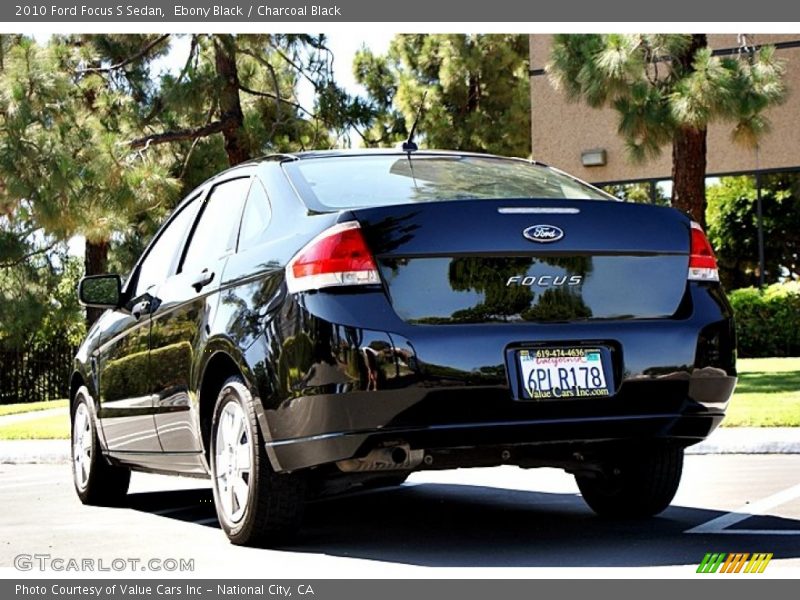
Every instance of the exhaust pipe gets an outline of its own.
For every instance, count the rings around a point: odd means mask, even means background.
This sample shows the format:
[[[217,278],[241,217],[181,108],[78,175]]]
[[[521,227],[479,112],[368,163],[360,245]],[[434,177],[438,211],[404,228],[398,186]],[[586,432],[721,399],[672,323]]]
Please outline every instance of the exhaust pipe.
[[[411,450],[407,443],[372,449],[365,457],[342,460],[335,463],[340,471],[348,473],[357,472],[387,471],[400,470],[412,470],[421,464],[424,456],[424,450]]]
[[[405,464],[408,459],[408,453],[404,447],[400,446],[391,449],[391,458],[394,463],[398,465]]]

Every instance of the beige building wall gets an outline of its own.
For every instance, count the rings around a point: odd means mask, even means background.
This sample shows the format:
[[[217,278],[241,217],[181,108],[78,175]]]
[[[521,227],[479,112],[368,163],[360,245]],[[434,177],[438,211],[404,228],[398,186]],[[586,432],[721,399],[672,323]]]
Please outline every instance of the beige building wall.
[[[543,70],[549,59],[552,35],[536,34],[530,36],[532,135],[533,157],[591,182],[612,182],[671,177],[671,147],[664,147],[661,157],[641,165],[632,164],[627,158],[623,141],[617,133],[617,114],[611,109],[592,109],[582,103],[568,103],[562,93],[554,89]],[[759,169],[800,168],[800,47],[778,49],[777,56],[785,62],[788,97],[786,103],[767,112],[773,128],[760,142]],[[708,175],[738,172],[756,171],[756,152],[731,142],[731,124],[715,123],[708,129]],[[800,32],[795,34],[747,36],[750,44],[782,43],[800,43]],[[580,153],[593,149],[606,149],[607,162],[605,166],[583,167]],[[715,49],[738,48],[736,34],[709,34],[709,45]]]

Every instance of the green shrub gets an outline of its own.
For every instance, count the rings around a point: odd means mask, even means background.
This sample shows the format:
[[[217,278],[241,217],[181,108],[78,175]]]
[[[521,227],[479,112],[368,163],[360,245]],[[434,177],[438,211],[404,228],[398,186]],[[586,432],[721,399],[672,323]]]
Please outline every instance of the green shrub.
[[[729,299],[734,310],[738,337],[739,356],[747,357],[800,356],[800,284],[796,283],[770,285],[762,290],[752,287],[735,290],[729,293]]]

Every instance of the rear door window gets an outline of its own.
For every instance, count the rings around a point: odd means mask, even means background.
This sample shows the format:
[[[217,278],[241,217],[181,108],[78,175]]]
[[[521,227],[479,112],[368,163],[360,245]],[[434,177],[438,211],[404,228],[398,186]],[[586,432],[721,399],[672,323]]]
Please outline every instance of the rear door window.
[[[240,251],[249,249],[266,241],[266,232],[270,224],[272,213],[270,201],[263,185],[258,179],[254,178],[246,201],[239,234],[238,248]]]
[[[180,252],[195,216],[199,202],[199,195],[179,209],[162,231],[149,249],[139,269],[134,297],[140,296],[148,290],[161,283],[174,273],[179,257]]]
[[[181,267],[181,272],[193,274],[207,268],[221,258],[233,252],[235,247],[242,207],[251,181],[250,177],[242,177],[217,184],[210,192],[204,203],[203,210],[195,227]]]

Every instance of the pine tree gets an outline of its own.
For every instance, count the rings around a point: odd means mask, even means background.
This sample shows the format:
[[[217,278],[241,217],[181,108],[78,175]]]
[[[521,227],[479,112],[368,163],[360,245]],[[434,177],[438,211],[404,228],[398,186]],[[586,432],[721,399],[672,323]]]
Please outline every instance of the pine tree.
[[[129,269],[158,224],[182,194],[221,169],[269,152],[331,146],[360,116],[361,106],[333,83],[332,60],[323,36],[291,35],[191,35],[186,61],[179,73],[155,73],[153,63],[173,49],[174,35],[56,35],[44,46],[25,36],[0,36],[0,215],[6,215],[6,242],[17,236],[17,255],[25,256],[28,241],[11,232],[37,231],[58,243],[80,234],[86,238],[85,273],[106,273],[110,262],[123,273]],[[317,93],[315,106],[301,106],[296,96],[299,79],[309,80]],[[86,315],[90,324],[99,314],[91,308]]]
[[[201,143],[214,144],[217,134],[221,134],[227,164],[231,166],[265,153],[333,146],[352,125],[364,119],[364,111],[359,100],[350,97],[334,83],[332,55],[326,46],[324,36],[296,35],[215,35],[192,35],[185,66],[178,75],[167,74],[160,80],[158,93],[150,101],[146,127],[153,132],[130,141],[132,149],[150,148],[163,144],[171,144],[176,152],[185,153],[185,169],[192,170],[192,154]],[[301,79],[311,85],[316,93],[314,106],[301,106],[297,96],[297,88]],[[210,159],[206,156],[197,157],[204,162]]]
[[[131,149],[146,154],[164,147],[174,158],[172,172],[181,182],[182,192],[186,193],[214,173],[254,157],[272,153],[331,147],[346,140],[350,127],[364,119],[362,104],[335,85],[333,75],[333,58],[323,35],[185,35],[188,45],[185,61],[179,72],[162,74],[141,106],[141,135],[127,141]],[[125,271],[142,251],[146,240],[164,215],[157,211],[140,215],[112,248],[112,260],[115,268]],[[313,87],[315,99],[313,105],[302,105],[298,97],[300,81]]]
[[[75,235],[86,237],[86,273],[105,272],[109,244],[113,234],[126,226],[132,215],[156,206],[177,189],[176,181],[169,176],[162,157],[153,154],[146,156],[133,153],[120,141],[130,135],[135,108],[132,97],[104,79],[100,72],[86,66],[94,57],[77,39],[57,38],[44,48],[27,38],[18,38],[5,54],[0,82],[0,177],[4,182],[0,204],[15,226],[25,222],[58,240],[66,240]],[[98,314],[89,312],[89,322]]]
[[[698,223],[705,223],[706,138],[708,125],[716,120],[732,123],[732,140],[752,147],[770,126],[764,111],[784,100],[783,65],[776,59],[774,46],[763,46],[757,49],[745,46],[734,56],[716,56],[708,46],[706,34],[598,34],[588,35],[566,34],[555,36],[550,61],[547,68],[552,83],[574,101],[582,100],[592,107],[610,107],[619,114],[619,133],[625,140],[631,158],[635,161],[643,161],[659,155],[665,145],[672,145],[672,205],[688,212]]]
[[[528,65],[528,38],[524,35],[415,34],[395,36],[386,56],[377,56],[365,48],[359,51],[354,62],[355,78],[367,89],[372,119],[364,140],[367,145],[392,145],[405,138],[419,110],[423,108],[417,129],[427,147],[490,152],[506,155],[528,156],[530,152],[530,107]]]

